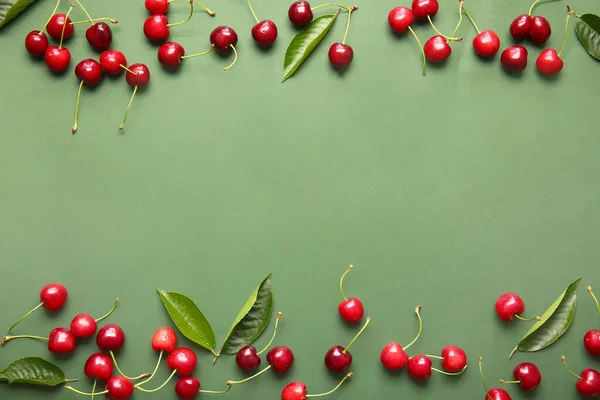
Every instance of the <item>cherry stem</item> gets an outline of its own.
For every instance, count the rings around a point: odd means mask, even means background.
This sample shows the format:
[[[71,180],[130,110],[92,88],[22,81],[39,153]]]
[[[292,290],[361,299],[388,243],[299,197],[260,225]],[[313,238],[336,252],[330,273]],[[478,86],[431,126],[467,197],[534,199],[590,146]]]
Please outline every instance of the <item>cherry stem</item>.
[[[133,380],[138,380],[150,376],[150,374],[146,373],[140,375],[136,377],[130,377],[123,373],[117,363],[116,358],[113,351],[111,349],[109,352],[113,361],[115,367],[121,376],[125,377],[126,379]]]
[[[226,389],[221,391],[207,390],[199,390],[199,393],[216,394],[224,394],[228,392],[230,390],[232,386],[231,385]]]
[[[194,1],[194,5],[195,4],[203,8],[209,15],[214,17],[217,14],[211,10],[205,5],[197,1]]]
[[[119,130],[123,130],[128,114],[128,113],[138,89],[138,85],[137,84],[134,88],[134,90],[131,98],[127,106],[123,120],[119,128]]]
[[[103,18],[92,19],[77,21],[73,21],[69,24],[74,25],[81,24],[91,22],[93,26],[94,24],[94,22],[101,21],[109,21],[113,24],[117,24],[118,22],[118,20],[106,17]]]
[[[69,16],[74,7],[74,4],[72,4],[71,3],[70,8],[65,17],[65,22],[63,25],[63,26],[60,39],[59,46],[58,48],[61,49],[63,44],[65,29],[67,25],[66,22],[68,20],[68,16]]]
[[[308,394],[305,396],[306,398],[315,397],[320,397],[329,395],[336,391],[345,381],[353,375],[352,371],[351,373],[350,371],[338,384],[336,387],[329,391],[325,393],[317,394]]]
[[[409,26],[408,28],[412,35],[413,35],[419,46],[422,54],[423,62],[422,74],[425,75],[426,75],[426,57],[423,46],[420,40],[412,28],[412,27]]]
[[[141,386],[152,380],[156,373],[160,365],[162,359],[163,353],[163,351],[160,351],[157,363],[154,370],[148,379],[144,380],[143,382],[139,383],[139,386]]]
[[[369,324],[371,321],[371,317],[368,317],[365,323],[361,329],[352,340],[345,348],[343,351],[344,355],[348,350],[354,343],[363,332]]]
[[[74,125],[72,129],[72,134],[76,133],[78,129],[78,125],[79,109],[80,97],[84,81],[85,80],[81,80],[77,94],[76,103],[75,116],[74,121]]]
[[[529,10],[528,15],[531,16],[533,10],[536,5],[541,1],[543,0],[536,0],[531,6]]]
[[[351,11],[352,7],[345,6],[341,4],[337,3],[327,3],[311,8],[311,12],[312,11],[325,7],[330,6],[335,6],[343,9],[349,12]]]
[[[417,306],[415,309],[415,312],[419,320],[419,328],[418,332],[416,336],[408,345],[403,348],[403,350],[405,350],[412,346],[418,339],[420,336],[422,332],[423,324],[422,318],[420,314],[421,306]]]
[[[565,33],[563,43],[559,52],[558,55],[560,57],[565,49],[567,41],[568,35],[569,22],[572,12],[570,6],[567,5],[567,16],[565,26]]]
[[[108,393],[108,390],[107,390],[100,392],[96,392],[92,391],[92,393],[88,393],[80,391],[70,386],[64,386],[64,388],[84,396],[92,396],[106,394]]]
[[[430,24],[436,33],[441,36],[448,41],[456,41],[458,42],[463,40],[463,38],[461,37],[449,37],[444,35],[437,29],[433,23],[430,16],[428,15],[427,17]]]
[[[460,375],[467,369],[467,365],[465,365],[461,371],[453,373],[440,370],[436,368],[432,368],[430,369],[441,374],[449,376],[456,376]]]
[[[30,315],[41,307],[42,307],[44,303],[42,302],[39,304],[30,311],[28,312],[18,320],[11,326],[8,328],[8,332],[10,333],[12,329],[25,319]]]
[[[282,314],[281,312],[277,312],[276,317],[275,325],[273,334],[270,340],[266,346],[261,351],[257,353],[259,355],[265,352],[271,345],[276,337],[279,320],[281,318]]]
[[[115,301],[113,306],[109,312],[102,316],[96,319],[95,321],[98,322],[103,320],[110,316],[115,310],[117,306],[119,300],[118,296]]]
[[[234,59],[232,63],[226,67],[225,66],[224,71],[226,71],[230,69],[236,62],[238,57],[238,53],[234,45],[230,45],[234,53]]]
[[[226,382],[227,385],[232,386],[230,385],[241,384],[247,382],[259,376],[271,368],[271,365],[269,365],[259,372],[245,379],[238,381],[231,381],[231,380]]]
[[[55,14],[60,4],[60,1],[62,0],[58,0],[53,11],[51,15],[48,19],[43,27],[40,31],[40,33],[43,33],[47,26],[51,20],[52,18]]]
[[[342,44],[345,44],[346,42],[347,36],[349,31],[351,19],[352,12],[357,9],[358,9],[358,6],[353,6],[349,9],[348,13],[348,17],[346,29],[342,42]]]
[[[174,369],[170,376],[167,379],[163,384],[158,387],[154,389],[145,389],[141,387],[141,383],[137,385],[135,385],[135,388],[141,391],[148,393],[153,393],[158,391],[168,384],[169,381],[174,377],[177,372],[177,369]]]
[[[488,390],[483,371],[482,366],[482,358],[480,355],[478,358],[479,369],[483,384],[485,392],[486,392],[486,396],[490,398],[491,400],[491,398],[488,394]]]
[[[194,57],[201,56],[205,55],[209,53],[214,49],[214,45],[210,45],[212,46],[206,51],[199,53],[197,53],[190,55],[180,57],[180,59],[185,59]]]
[[[426,355],[426,357],[431,358],[442,360],[444,359],[443,357],[432,355]]]
[[[520,384],[521,382],[520,380],[504,381],[506,380],[500,379],[500,383],[505,384]]]
[[[45,337],[29,335],[16,335],[14,336],[6,336],[0,341],[0,345],[4,345],[7,342],[14,339],[20,339],[24,338],[40,340],[44,341],[48,341],[49,339]]]
[[[457,24],[457,25],[452,33],[452,37],[455,35],[462,23],[463,15],[462,17],[463,4],[463,0],[460,0],[459,3],[459,20]]]
[[[251,12],[257,23],[259,23],[260,22],[251,4],[251,1],[249,0],[247,0],[247,3],[249,7]]]
[[[353,269],[353,265],[350,265],[340,279],[340,281],[339,285],[340,291],[344,300],[344,301],[348,301],[348,299],[344,293],[343,288],[343,281],[346,275]]]
[[[132,74],[137,76],[138,74],[138,73],[131,70],[125,66],[121,64],[119,64],[120,67],[126,71]]]
[[[92,400],[94,399],[95,393],[97,382],[96,378],[93,383],[92,390],[92,397],[91,395]]]
[[[464,7],[461,1],[461,7],[465,14],[471,22],[476,30],[478,34],[482,32],[480,30],[478,27],[471,16],[468,12]]]
[[[593,292],[591,286],[587,286],[587,288],[586,288],[588,292],[591,295],[595,302],[598,310],[599,318],[600,316],[600,304],[597,298]]]
[[[524,322],[536,320],[539,321],[542,319],[538,316],[526,318],[519,316],[521,315],[515,314],[514,313],[514,317],[519,320],[522,321],[526,321]]]
[[[94,23],[92,18],[88,12],[85,8],[81,3],[79,0],[75,0],[84,13],[88,18],[90,23],[93,25]]]
[[[564,355],[561,355],[561,360],[563,364],[564,367],[568,373],[575,377],[579,379],[582,379],[581,376],[578,375],[571,371],[568,367],[566,363],[566,359]]]
[[[187,19],[183,21],[177,22],[178,23],[167,24],[167,27],[171,27],[181,25],[187,23],[192,18],[194,10],[194,5],[193,0],[189,0],[190,8],[190,12]]]

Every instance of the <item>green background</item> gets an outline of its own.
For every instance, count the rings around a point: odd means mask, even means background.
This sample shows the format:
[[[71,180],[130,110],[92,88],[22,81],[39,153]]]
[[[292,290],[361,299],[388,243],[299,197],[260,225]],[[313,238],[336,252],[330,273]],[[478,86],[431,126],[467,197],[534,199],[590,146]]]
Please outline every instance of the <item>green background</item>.
[[[329,44],[342,39],[346,19],[343,13],[323,43],[292,79],[280,84],[284,52],[295,31],[287,21],[288,2],[253,2],[258,17],[275,19],[279,26],[279,40],[269,52],[256,48],[249,33],[253,22],[244,0],[208,3],[218,13],[214,20],[199,11],[190,24],[172,29],[171,39],[181,42],[189,53],[206,50],[211,29],[220,24],[232,25],[239,33],[239,63],[226,73],[221,69],[231,61],[215,54],[185,61],[178,73],[166,72],[157,64],[156,47],[145,40],[141,27],[147,14],[141,1],[102,0],[85,2],[92,16],[116,18],[114,47],[125,52],[130,62],[146,62],[151,70],[151,86],[135,99],[124,133],[117,129],[132,90],[121,79],[105,79],[98,89],[82,93],[80,131],[70,135],[77,85],[71,70],[79,59],[96,55],[84,39],[84,25],[68,43],[74,55],[70,72],[58,77],[27,55],[22,41],[29,30],[40,29],[55,4],[42,0],[0,31],[0,266],[0,321],[6,326],[38,302],[38,291],[45,282],[60,281],[70,289],[68,305],[58,314],[37,313],[14,332],[46,335],[55,326],[66,326],[77,312],[104,314],[118,295],[122,301],[110,321],[122,324],[127,334],[126,348],[117,356],[129,374],[152,370],[156,357],[148,343],[155,328],[170,323],[154,288],[181,291],[196,299],[221,341],[242,304],[266,274],[272,271],[277,310],[284,313],[276,343],[289,345],[296,353],[295,367],[280,378],[270,373],[227,394],[232,398],[276,398],[287,381],[304,380],[313,394],[331,389],[340,378],[327,373],[322,357],[332,344],[346,344],[358,328],[344,325],[337,314],[339,277],[350,263],[357,265],[346,281],[346,294],[361,297],[373,322],[353,348],[355,377],[332,398],[484,398],[475,358],[482,354],[489,385],[511,376],[513,366],[522,361],[537,362],[545,378],[537,393],[525,397],[516,387],[507,388],[514,398],[576,399],[575,380],[564,372],[558,356],[566,354],[574,371],[600,364],[583,352],[582,335],[598,323],[595,307],[583,287],[598,284],[600,209],[598,110],[598,63],[587,55],[571,29],[562,74],[552,80],[539,76],[533,65],[539,49],[529,44],[531,65],[520,78],[505,74],[496,59],[489,63],[475,57],[470,42],[474,32],[466,19],[459,33],[467,39],[453,46],[452,58],[443,66],[430,66],[426,77],[420,75],[420,53],[411,35],[392,36],[385,20],[394,2],[365,2],[354,15],[348,41],[355,49],[355,61],[345,74],[331,70],[326,56]],[[541,313],[571,281],[582,276],[578,312],[570,331],[556,344],[540,353],[507,355],[528,327],[526,323],[501,324],[492,309],[496,296],[507,290],[522,294],[529,314]],[[392,339],[406,344],[416,333],[415,305],[423,305],[424,333],[410,353],[436,354],[451,343],[466,348],[471,365],[463,377],[449,378],[435,374],[425,385],[384,371],[379,363],[379,350]],[[44,344],[22,340],[0,347],[1,366],[19,357],[38,355],[59,363],[71,377],[83,378],[77,388],[90,389],[81,368],[96,344],[90,340],[69,358],[48,355]],[[496,0],[465,3],[480,27],[497,29],[506,47],[510,20],[529,9],[529,1]],[[197,374],[206,389],[222,389],[226,380],[242,377],[231,356],[212,366],[212,356],[201,350]],[[67,391],[0,385],[0,399],[77,399]],[[555,28],[549,46],[561,47],[566,2],[542,2],[535,11],[546,16]],[[440,30],[450,33],[457,21],[457,3],[444,0],[435,21]],[[594,0],[581,0],[571,5],[580,13],[600,11]],[[137,393],[136,398],[175,399],[171,386],[153,395]],[[186,18],[186,4],[172,4],[171,21]],[[414,26],[423,41],[433,32],[428,25]],[[264,345],[270,332],[259,339],[257,346]],[[158,382],[169,374],[163,366]]]

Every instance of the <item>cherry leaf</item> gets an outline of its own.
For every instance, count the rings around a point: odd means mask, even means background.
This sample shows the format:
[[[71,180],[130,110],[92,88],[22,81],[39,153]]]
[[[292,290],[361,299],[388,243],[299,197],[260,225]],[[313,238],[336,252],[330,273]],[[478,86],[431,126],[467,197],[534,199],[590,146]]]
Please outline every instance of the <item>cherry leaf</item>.
[[[14,361],[0,371],[0,382],[4,381],[10,384],[18,383],[53,387],[71,381],[66,379],[63,371],[57,366],[50,362],[38,357],[26,357]]]
[[[0,28],[16,17],[29,6],[37,0],[0,0]]]
[[[595,59],[600,60],[600,16],[593,14],[584,14],[577,18],[575,25],[575,31],[579,39],[588,53]]]

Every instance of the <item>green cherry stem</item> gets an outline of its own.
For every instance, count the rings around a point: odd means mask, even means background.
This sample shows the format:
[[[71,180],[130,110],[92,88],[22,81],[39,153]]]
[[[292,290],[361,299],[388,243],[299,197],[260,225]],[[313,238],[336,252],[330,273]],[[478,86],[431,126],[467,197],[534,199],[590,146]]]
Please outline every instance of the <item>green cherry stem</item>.
[[[419,46],[422,54],[423,61],[422,74],[425,75],[426,75],[426,63],[427,65],[426,57],[423,46],[420,40],[412,28],[412,27],[409,26],[408,28],[412,35],[413,35]]]
[[[93,26],[94,22],[101,21],[109,21],[113,24],[117,24],[118,22],[118,20],[106,17],[103,18],[89,19],[88,20],[74,21],[70,23],[70,25],[74,25],[86,23],[92,23]]]
[[[563,42],[560,51],[558,52],[558,56],[560,57],[564,51],[566,46],[568,35],[569,22],[572,12],[570,6],[567,5],[567,16],[565,26],[565,32]]]
[[[564,355],[561,355],[561,360],[566,371],[573,376],[579,379],[582,379],[581,376],[580,376],[573,372],[569,369],[566,363],[566,359]]]
[[[311,11],[314,11],[321,8],[331,6],[335,6],[343,9],[349,12],[351,12],[350,11],[352,7],[345,6],[341,4],[331,2],[333,3],[327,3],[316,6],[311,8]]]
[[[422,318],[420,314],[421,306],[417,306],[415,309],[415,312],[418,318],[419,322],[419,329],[417,334],[415,338],[407,345],[402,349],[405,350],[412,346],[418,339],[420,336],[422,332],[423,327],[423,323]]]
[[[358,6],[353,6],[349,9],[348,14],[348,16],[346,30],[342,41],[342,45],[346,43],[347,36],[349,31],[351,19],[352,12],[357,9],[358,9]]]
[[[250,0],[247,0],[247,3],[253,16],[257,23],[259,23],[260,22],[253,8]]]
[[[78,124],[79,110],[80,98],[84,82],[84,80],[81,80],[77,94],[76,103],[75,115],[74,120],[74,125],[72,129],[72,134],[76,133],[78,129]]]
[[[63,26],[61,34],[59,46],[58,48],[61,49],[63,44],[65,29],[67,25],[66,22]],[[67,21],[69,16],[72,11],[74,7],[74,4],[72,4],[71,3],[70,8],[65,17],[65,21]]]
[[[97,322],[99,322],[105,319],[111,315],[116,309],[119,300],[118,296],[115,301],[113,306],[109,312],[102,316],[94,320]]]
[[[135,385],[134,387],[139,390],[143,392],[149,393],[153,393],[158,391],[162,389],[165,385],[167,385],[170,380],[174,377],[177,372],[177,369],[174,369],[173,371],[164,383],[158,387],[154,389],[145,389],[141,387],[142,383]]]
[[[14,339],[21,339],[25,338],[28,339],[32,339],[44,341],[50,340],[46,337],[37,336],[29,335],[16,335],[14,336],[6,336],[0,341],[0,345],[4,345],[7,342]]]
[[[501,384],[520,384],[521,382],[520,380],[516,380],[506,381],[502,379],[499,380]]]
[[[138,85],[137,84],[134,88],[131,98],[127,106],[124,117],[120,126],[119,125],[119,130],[123,130],[125,125],[128,114],[129,111],[133,101],[138,89]],[[125,70],[129,71],[128,69]]]
[[[137,76],[138,74],[138,73],[131,70],[127,67],[121,64],[119,64],[120,67],[126,71],[132,74]]]
[[[493,400],[489,394],[488,393],[488,388],[485,379],[482,367],[482,358],[480,355],[478,358],[479,369],[483,384],[485,393],[486,393],[486,397],[487,397],[491,400]]]
[[[304,396],[307,398],[316,397],[320,397],[329,395],[336,391],[345,381],[353,375],[353,373],[349,372],[338,384],[336,387],[329,391],[324,393],[318,394],[308,394]]]
[[[11,326],[8,329],[9,334],[13,328],[14,328],[21,322],[29,316],[34,312],[44,305],[44,303],[42,302],[40,303],[30,311],[28,312],[18,320]]]
[[[515,314],[514,313],[514,317],[519,320],[521,321],[525,321],[526,322],[535,320],[539,321],[542,319],[538,316],[526,318],[519,316],[521,315]]]
[[[186,23],[190,21],[193,15],[194,11],[194,5],[193,0],[189,0],[190,8],[190,12],[187,19],[183,21],[178,22],[169,24],[167,24],[167,27],[171,27],[181,25]]]
[[[458,42],[463,40],[463,37],[449,37],[445,35],[442,34],[435,26],[432,21],[430,16],[427,16],[427,18],[430,24],[436,33],[441,36],[449,42],[450,41],[454,41]]]
[[[426,355],[426,357],[431,358],[442,360],[443,360],[443,357],[438,356],[434,355]]]
[[[600,304],[597,298],[593,292],[591,286],[587,286],[587,290],[590,294],[594,300],[596,304],[599,316],[600,318]]]
[[[210,16],[214,16],[217,14],[211,10],[205,5],[199,2],[194,0],[193,3],[194,4],[199,6],[205,10]],[[168,3],[171,3],[177,1],[175,0],[168,0]]]
[[[41,30],[40,29],[40,33],[43,33],[48,25],[52,18],[55,14],[60,4],[61,0],[58,0],[52,13]]]
[[[271,368],[271,365],[269,365],[262,370],[255,374],[249,377],[239,381],[232,381],[230,380],[226,382],[226,385],[232,386],[231,385],[241,384],[249,381],[259,376]]]
[[[207,50],[203,52],[180,57],[180,59],[184,59],[201,56],[208,54],[214,49],[214,45],[210,45],[212,46]]]
[[[108,390],[107,390],[100,392],[96,392],[92,391],[92,393],[88,393],[80,391],[70,386],[64,386],[64,388],[84,396],[92,396],[106,394],[108,393]]]
[[[453,37],[455,35],[462,23],[463,15],[462,10],[463,12],[463,0],[460,0],[459,3],[459,10],[458,8],[459,16],[459,20],[454,30],[451,35]]]
[[[481,33],[480,29],[479,29],[474,20],[468,12],[464,7],[461,1],[461,6],[462,10],[467,17],[470,21],[476,30],[478,34]]]
[[[97,382],[96,378],[93,383],[92,390],[92,397],[91,395],[92,400],[94,399],[95,393]]]
[[[371,321],[371,317],[368,317],[365,323],[361,329],[346,347],[344,348],[343,353],[345,354],[348,350],[354,343],[367,327]]]
[[[88,12],[85,8],[81,3],[79,0],[75,0],[77,4],[82,10],[84,13],[88,18],[90,23],[93,25],[94,23],[92,18]]]
[[[109,352],[112,359],[115,367],[121,376],[125,377],[126,379],[133,380],[138,380],[150,376],[150,374],[146,373],[140,375],[136,377],[130,377],[123,373],[118,364],[116,360],[116,358],[113,351],[111,349]]]
[[[436,368],[432,368],[430,369],[441,374],[449,376],[457,376],[462,374],[467,368],[466,364],[461,371],[453,373],[448,372],[440,370]]]
[[[156,373],[161,363],[161,362],[163,355],[163,351],[160,351],[159,354],[158,360],[154,370],[150,376],[145,380],[138,384],[141,386],[152,380]]]
[[[238,53],[234,45],[230,45],[230,46],[234,53],[234,59],[231,64],[224,68],[224,71],[228,71],[236,62],[238,58]]]
[[[275,325],[273,334],[270,340],[267,344],[262,350],[257,353],[259,355],[265,352],[271,345],[276,337],[279,320],[281,318],[282,314],[281,312],[277,312],[276,317]]]
[[[224,394],[228,392],[230,390],[232,386],[228,386],[228,388],[224,390],[220,391],[210,390],[199,390],[199,393],[216,394]]]
[[[543,0],[536,0],[531,6],[529,10],[528,15],[531,16],[533,10],[536,5],[541,1]]]
[[[343,288],[343,281],[346,275],[353,269],[353,265],[350,265],[340,279],[339,286],[340,291],[344,301],[348,301],[348,299],[344,293]]]

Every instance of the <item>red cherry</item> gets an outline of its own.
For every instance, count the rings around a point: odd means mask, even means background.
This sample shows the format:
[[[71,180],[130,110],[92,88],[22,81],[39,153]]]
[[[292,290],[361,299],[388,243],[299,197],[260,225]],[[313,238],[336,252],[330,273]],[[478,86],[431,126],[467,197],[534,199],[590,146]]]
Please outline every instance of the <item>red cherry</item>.
[[[134,386],[127,378],[120,376],[116,376],[109,379],[106,384],[106,390],[108,390],[107,397],[111,400],[126,400],[130,398],[133,394],[134,390]]]
[[[116,75],[121,73],[125,70],[121,66],[127,66],[127,60],[125,56],[121,51],[115,50],[106,50],[100,54],[99,58],[103,71],[111,75]]]
[[[355,298],[349,298],[348,300],[341,302],[338,306],[338,310],[341,317],[346,321],[352,323],[357,322],[361,320],[364,314],[364,308],[363,304],[359,299]]]
[[[149,40],[154,41],[163,41],[167,39],[170,34],[170,30],[168,26],[168,20],[166,16],[162,14],[154,14],[147,18],[143,26],[143,30],[144,34]]]
[[[117,325],[113,324],[108,324],[101,328],[97,335],[96,340],[97,345],[100,350],[111,351],[116,351],[122,348],[124,344],[125,340],[125,334],[121,327]]]
[[[531,17],[527,14],[523,14],[514,19],[510,26],[510,32],[514,39],[518,39],[517,40],[525,38],[529,33],[531,28],[532,22]]]
[[[580,373],[581,379],[577,380],[576,387],[577,391],[584,397],[591,397],[600,396],[600,373],[593,369],[585,369]]]
[[[529,39],[534,43],[539,45],[543,44],[548,40],[551,35],[551,28],[550,24],[546,18],[539,16],[535,16],[530,20],[532,21],[531,26],[529,32]]]
[[[394,8],[389,12],[388,17],[388,23],[393,31],[399,34],[405,33],[409,26],[413,24],[415,18],[414,14],[412,10],[403,6],[399,6]]]
[[[447,346],[443,348],[441,354],[442,360],[441,364],[443,369],[448,372],[455,373],[459,372],[463,370],[467,364],[467,358],[466,354],[462,348],[455,346]]]
[[[49,43],[47,36],[42,32],[35,30],[29,33],[26,37],[25,42],[25,46],[30,55],[37,57],[44,55]]]
[[[522,46],[517,45],[506,48],[502,53],[501,56],[501,63],[505,69],[518,72],[524,70],[527,66],[527,62],[528,52],[526,48]],[[506,321],[509,321],[513,318],[509,316],[510,310],[502,310],[501,308],[502,315],[501,317],[499,312],[500,318]],[[514,316],[514,312],[510,316]],[[498,313],[498,308],[496,308],[496,309]],[[503,319],[505,318],[511,318],[509,319]]]
[[[232,28],[225,26],[219,26],[212,31],[210,37],[210,41],[211,43],[217,51],[224,53],[229,51],[231,46],[236,46],[238,39],[237,33]]]
[[[113,372],[113,364],[111,358],[107,355],[103,353],[95,353],[90,356],[87,360],[84,366],[84,371],[85,375],[91,378],[101,381],[106,381],[112,376]]]
[[[129,66],[129,70],[138,74],[136,75],[128,71],[127,71],[126,75],[126,79],[127,83],[131,86],[136,86],[143,87],[148,85],[150,80],[150,73],[148,68],[145,64],[137,63]]]
[[[258,23],[251,29],[252,36],[255,42],[263,46],[268,46],[272,45],[275,41],[277,37],[278,33],[277,28],[274,22],[270,20],[266,20]]]
[[[288,11],[288,16],[293,25],[302,26],[309,24],[313,19],[313,13],[310,4],[306,1],[303,0],[292,3]]]
[[[178,374],[182,377],[186,377],[192,374],[196,368],[197,362],[197,356],[190,348],[175,348],[169,355],[167,359],[167,366],[172,370],[177,370]]]
[[[52,16],[46,28],[47,33],[53,38],[60,41],[63,30],[64,26],[64,40],[69,39],[73,35],[74,31],[74,25],[70,23],[73,22],[64,14],[56,14]]]
[[[181,377],[176,384],[175,389],[177,396],[183,399],[192,399],[197,396],[201,386],[200,382],[197,378],[193,377]]]
[[[246,346],[239,350],[236,356],[236,363],[240,369],[249,371],[254,370],[259,367],[261,363],[261,359],[256,350],[253,346]]]
[[[336,68],[344,68],[348,66],[353,60],[354,54],[352,47],[348,45],[341,43],[335,43],[330,47],[328,55],[331,65]]]
[[[417,355],[410,358],[408,362],[408,373],[414,378],[418,380],[424,380],[428,379],[431,375],[432,371],[432,362],[430,358],[424,355]]]
[[[44,307],[48,311],[53,312],[58,310],[62,308],[66,301],[68,297],[68,292],[65,286],[61,284],[57,283],[51,283],[46,285],[41,289],[40,294],[40,299]],[[68,61],[70,61],[70,51],[68,54]],[[64,57],[60,51],[59,54],[60,57]],[[51,47],[58,49],[57,47],[53,46]],[[55,55],[53,52],[53,57]]]
[[[145,0],[145,5],[146,9],[151,13],[149,14],[166,14],[169,9],[170,4],[168,0]]]
[[[174,330],[170,328],[166,327],[162,327],[157,329],[152,338],[151,343],[152,349],[155,351],[160,351],[168,353],[172,352],[176,348],[177,340],[177,336]]]
[[[509,394],[504,390],[500,388],[491,388],[487,393],[485,400],[512,400]]]
[[[452,50],[450,46],[442,36],[436,35],[431,38],[425,43],[424,48],[425,55],[428,61],[437,63],[442,62],[449,58],[451,54]]]
[[[589,354],[596,356],[600,356],[600,330],[594,330],[588,330],[584,336],[584,346]]]
[[[338,311],[340,315],[346,322],[353,323],[360,321],[364,314],[364,307],[362,302],[357,298],[347,298],[343,289],[343,282],[346,275],[355,268],[351,264],[340,279],[340,291],[344,300],[338,306]],[[329,57],[331,62],[334,67],[338,66],[342,67],[349,64],[352,61],[353,55],[352,47],[337,43],[332,45],[329,52]]]
[[[158,59],[160,63],[166,67],[171,68],[176,68],[181,65],[182,59],[185,53],[183,46],[178,43],[174,42],[167,42],[160,46],[158,53]]]
[[[546,49],[541,52],[536,60],[536,66],[539,72],[545,75],[552,75],[556,74],[562,70],[564,65],[562,60],[555,49],[549,48],[551,49]]]
[[[384,347],[380,355],[380,359],[385,368],[389,370],[399,370],[405,367],[409,360],[408,356],[400,344],[395,342],[391,342]]]
[[[428,17],[433,18],[437,13],[439,8],[439,4],[437,0],[412,0],[412,10],[416,19],[420,20],[424,20]]]
[[[473,46],[476,53],[477,54],[482,57],[490,57],[495,55],[498,51],[500,47],[500,40],[498,36],[494,31],[490,30],[485,30],[478,34],[473,40]]]
[[[91,59],[85,59],[78,64],[75,69],[75,73],[78,79],[83,80],[87,85],[94,86],[98,85],[102,79],[103,75],[102,68],[98,61]],[[76,332],[74,331],[77,337],[88,337],[93,335],[97,328],[96,320],[87,314],[79,314],[71,323],[72,331],[75,322],[75,325],[79,324],[80,329]],[[81,334],[86,336],[79,336],[77,332],[81,332]],[[75,321],[79,318],[82,321]]]
[[[496,312],[502,321],[509,321],[513,320],[514,316],[523,314],[525,307],[524,301],[517,294],[508,292],[503,294],[496,300],[495,305]],[[502,64],[512,69],[521,70],[526,67],[527,57],[527,50],[521,46],[511,46],[502,52]],[[524,55],[525,64],[523,64],[523,57]]]
[[[67,354],[71,353],[75,350],[76,346],[76,337],[72,332],[65,328],[55,328],[50,332],[49,336],[48,345],[48,349],[51,353],[62,354]]]
[[[98,22],[89,27],[86,31],[86,37],[90,45],[94,48],[100,50],[104,50],[111,46],[112,40],[112,31],[109,25],[103,22]]]
[[[94,318],[88,314],[77,314],[71,322],[70,329],[76,337],[81,338],[85,338],[90,337],[94,335],[97,329],[97,324]],[[86,79],[80,76],[77,72],[81,65],[78,65],[76,69],[76,74],[80,80],[82,80],[87,83]],[[94,85],[98,83],[91,82],[90,85]],[[100,80],[102,77],[100,68]],[[98,69],[100,67],[98,63]]]
[[[306,394],[307,396],[307,388],[305,384],[301,382],[294,382],[285,386],[282,391],[281,396],[282,400],[307,400]]]
[[[290,348],[283,346],[276,346],[269,351],[266,358],[273,370],[277,373],[284,373],[293,365],[294,361],[294,355]]]
[[[520,384],[521,389],[524,391],[532,391],[536,389],[541,382],[542,378],[540,371],[535,364],[525,362],[527,363],[522,363],[516,366],[513,372],[513,376]]]
[[[59,73],[65,71],[68,67],[70,63],[71,59],[71,54],[69,50],[64,47],[60,48],[56,46],[50,46],[46,51],[44,58],[47,66],[51,71]]]
[[[337,345],[332,347],[331,347],[325,356],[324,361],[325,364],[328,369],[334,372],[344,372],[349,368],[352,363],[353,358],[352,355],[341,346]]]

